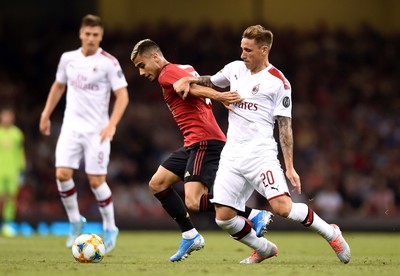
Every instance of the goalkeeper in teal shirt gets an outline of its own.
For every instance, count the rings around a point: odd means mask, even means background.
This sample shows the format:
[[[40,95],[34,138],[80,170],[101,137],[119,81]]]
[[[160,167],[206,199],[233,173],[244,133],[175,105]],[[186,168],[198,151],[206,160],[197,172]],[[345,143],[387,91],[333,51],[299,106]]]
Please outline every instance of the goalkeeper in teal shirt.
[[[14,125],[15,118],[15,114],[13,110],[9,108],[5,108],[0,111],[0,209],[2,216],[2,224],[1,228],[3,236],[13,236],[17,233],[10,223],[14,222],[17,210],[17,197],[20,185],[22,185],[20,176],[24,173],[25,169],[24,135],[18,127]]]

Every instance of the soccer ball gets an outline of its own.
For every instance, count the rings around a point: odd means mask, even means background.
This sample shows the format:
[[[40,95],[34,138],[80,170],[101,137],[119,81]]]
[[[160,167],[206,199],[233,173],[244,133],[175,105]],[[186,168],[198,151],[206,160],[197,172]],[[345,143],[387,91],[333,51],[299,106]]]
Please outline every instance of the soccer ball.
[[[96,263],[100,262],[103,258],[105,254],[105,248],[104,244],[102,240],[98,235],[94,234],[82,234],[76,238],[73,244],[72,249],[72,253],[76,261],[83,263]]]

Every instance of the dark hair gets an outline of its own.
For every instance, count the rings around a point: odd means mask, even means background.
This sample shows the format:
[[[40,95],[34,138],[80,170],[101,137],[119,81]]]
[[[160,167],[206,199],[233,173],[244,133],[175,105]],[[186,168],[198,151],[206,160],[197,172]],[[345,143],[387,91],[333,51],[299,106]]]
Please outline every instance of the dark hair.
[[[273,35],[271,31],[270,30],[266,30],[263,26],[259,25],[255,25],[248,27],[243,33],[242,37],[245,38],[250,39],[254,39],[257,45],[267,45],[270,50],[272,45],[273,39]]]
[[[89,14],[85,16],[82,19],[81,23],[81,27],[85,27],[87,26],[94,27],[98,26],[103,28],[102,22],[100,17],[95,15]]]
[[[150,39],[145,39],[140,41],[134,46],[134,47],[131,53],[131,57],[130,58],[132,62],[135,60],[138,55],[143,55],[143,54],[151,51],[156,52],[160,55],[162,56],[162,53],[159,46],[153,41]]]

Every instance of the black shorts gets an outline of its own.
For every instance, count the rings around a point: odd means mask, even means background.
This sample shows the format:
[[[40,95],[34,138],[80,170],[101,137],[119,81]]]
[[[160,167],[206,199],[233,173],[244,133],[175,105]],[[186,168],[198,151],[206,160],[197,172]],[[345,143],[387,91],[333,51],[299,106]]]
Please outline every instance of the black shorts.
[[[205,184],[211,192],[219,164],[220,156],[222,150],[225,144],[223,141],[209,140],[196,143],[188,147],[183,147],[172,153],[161,165],[162,166],[180,177],[185,182],[199,181]]]

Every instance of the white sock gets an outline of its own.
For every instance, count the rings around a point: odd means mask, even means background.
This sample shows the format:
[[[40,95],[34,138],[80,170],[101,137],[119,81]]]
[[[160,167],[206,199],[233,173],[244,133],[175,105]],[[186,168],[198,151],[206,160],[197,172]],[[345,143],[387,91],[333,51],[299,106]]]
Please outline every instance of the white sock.
[[[111,231],[116,229],[117,228],[115,222],[114,211],[114,207],[112,199],[112,194],[111,190],[106,182],[105,182],[95,189],[91,188],[91,189],[94,194],[99,206],[99,210],[102,217],[103,223],[103,229],[105,230],[109,230]]]
[[[264,252],[268,246],[268,240],[264,238],[257,237],[255,232],[243,217],[237,216],[229,220],[222,221],[217,219],[215,220],[218,226],[222,229],[226,231],[236,240],[252,248],[258,252]]]
[[[62,181],[56,180],[57,185],[60,196],[68,217],[69,222],[76,222],[80,221],[80,215],[77,197],[77,194],[75,186],[73,179],[71,179],[66,181]]]
[[[334,238],[334,231],[333,227],[320,218],[319,216],[304,203],[292,203],[292,208],[287,218],[288,219],[304,224],[304,223],[308,218],[310,225],[306,227],[308,227],[312,230],[318,233],[328,241]]]
[[[198,233],[198,232],[195,228],[191,228],[193,229],[183,232],[182,233],[182,237],[186,239],[191,239],[195,237]]]

